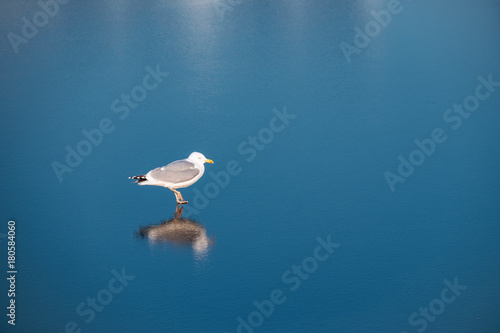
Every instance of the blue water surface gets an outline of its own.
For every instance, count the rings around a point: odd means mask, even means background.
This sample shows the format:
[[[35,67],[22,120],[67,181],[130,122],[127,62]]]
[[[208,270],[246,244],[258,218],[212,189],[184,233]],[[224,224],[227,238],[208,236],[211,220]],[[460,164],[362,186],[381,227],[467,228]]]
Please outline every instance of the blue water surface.
[[[500,180],[498,174],[500,159],[500,3],[494,0],[416,1],[235,0],[69,1],[3,1],[0,5],[0,107],[1,181],[0,202],[1,332],[441,332],[499,332],[500,328]],[[127,179],[186,156],[197,150],[215,161],[196,184],[180,191],[189,202],[181,215],[191,220],[199,238],[182,243],[140,232],[173,218],[176,207],[173,193],[165,188],[134,185]],[[15,298],[8,296],[8,220],[16,221],[16,269]],[[10,299],[16,299],[15,328],[7,315]]]

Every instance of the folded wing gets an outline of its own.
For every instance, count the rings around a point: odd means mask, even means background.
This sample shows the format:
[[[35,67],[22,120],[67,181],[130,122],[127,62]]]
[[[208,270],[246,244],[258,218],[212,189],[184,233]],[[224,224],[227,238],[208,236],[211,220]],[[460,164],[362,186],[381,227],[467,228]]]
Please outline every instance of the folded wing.
[[[180,183],[188,181],[196,177],[200,172],[193,163],[186,160],[179,160],[171,163],[166,166],[160,167],[153,170],[149,172],[146,176],[149,179],[153,180],[166,182],[171,183]]]

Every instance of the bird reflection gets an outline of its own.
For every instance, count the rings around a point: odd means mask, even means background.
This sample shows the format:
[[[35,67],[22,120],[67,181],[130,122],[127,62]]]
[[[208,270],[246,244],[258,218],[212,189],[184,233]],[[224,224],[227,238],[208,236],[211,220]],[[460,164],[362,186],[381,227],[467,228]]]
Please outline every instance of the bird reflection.
[[[201,259],[208,253],[209,247],[213,244],[213,240],[208,238],[206,234],[206,229],[199,223],[191,219],[181,217],[184,206],[177,204],[173,219],[167,220],[158,225],[152,225],[140,228],[139,235],[148,239],[152,244],[166,243],[191,246],[196,257]]]

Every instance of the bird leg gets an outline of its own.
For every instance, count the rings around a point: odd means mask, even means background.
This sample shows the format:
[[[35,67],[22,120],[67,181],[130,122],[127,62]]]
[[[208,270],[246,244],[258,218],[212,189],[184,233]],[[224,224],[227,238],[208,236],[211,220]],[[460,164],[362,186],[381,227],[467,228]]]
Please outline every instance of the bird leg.
[[[179,207],[180,204],[178,203],[177,202],[176,209],[174,217],[174,220],[177,220],[181,218],[181,216],[184,206]]]
[[[174,189],[170,188],[174,193],[176,197],[177,203],[180,204],[187,204],[188,202],[189,201],[185,201],[182,196],[180,192]]]

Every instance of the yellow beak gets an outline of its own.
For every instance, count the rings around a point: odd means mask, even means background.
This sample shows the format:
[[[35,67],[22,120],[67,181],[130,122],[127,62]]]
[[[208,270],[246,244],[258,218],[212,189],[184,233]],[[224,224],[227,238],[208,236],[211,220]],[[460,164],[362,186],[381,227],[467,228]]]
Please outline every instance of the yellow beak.
[[[210,159],[206,159],[205,162],[208,163],[213,164],[214,162]]]

